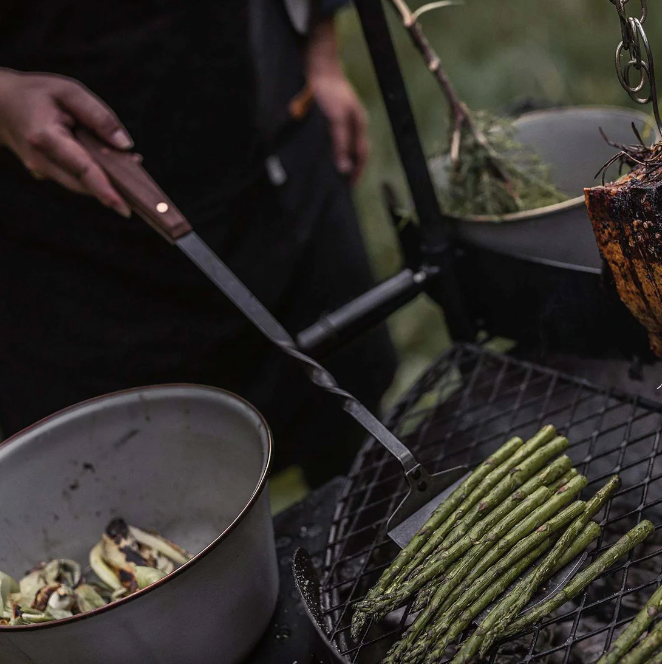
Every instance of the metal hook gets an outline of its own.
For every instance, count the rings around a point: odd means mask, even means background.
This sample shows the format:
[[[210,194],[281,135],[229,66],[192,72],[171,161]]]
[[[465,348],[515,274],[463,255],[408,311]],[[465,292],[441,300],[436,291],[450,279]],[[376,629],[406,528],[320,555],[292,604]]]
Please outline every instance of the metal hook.
[[[639,18],[628,17],[624,8],[631,0],[609,0],[616,7],[620,22],[622,39],[617,47],[615,57],[616,71],[620,84],[634,102],[643,105],[651,103],[653,107],[653,113],[659,130],[662,134],[662,120],[660,114],[656,83],[653,54],[650,44],[643,26],[647,17],[647,0],[640,0],[641,13]],[[639,74],[639,81],[633,86],[631,79],[631,73],[634,68]],[[639,96],[644,89],[648,83],[648,96]],[[625,64],[623,61],[624,52],[628,53],[629,59]]]

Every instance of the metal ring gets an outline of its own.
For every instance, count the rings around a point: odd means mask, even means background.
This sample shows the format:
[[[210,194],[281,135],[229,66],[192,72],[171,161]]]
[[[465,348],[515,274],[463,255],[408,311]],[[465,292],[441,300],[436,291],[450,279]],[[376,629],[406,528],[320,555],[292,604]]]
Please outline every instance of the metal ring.
[[[620,23],[623,46],[625,50],[630,50],[630,47],[637,42],[637,29],[635,24],[635,20],[643,25],[647,17],[647,0],[640,0],[641,12],[638,19],[628,17],[625,7],[630,0],[610,0],[616,7]]]
[[[642,79],[639,85],[635,87],[632,87],[629,77],[629,71],[634,65],[638,65],[637,69],[641,71],[643,62],[637,63],[631,56],[629,61],[624,66],[622,63],[623,50],[627,51],[623,42],[618,45],[616,52],[615,60],[617,76],[620,83],[624,90],[629,94],[638,92],[642,90],[645,84],[645,77],[642,73]]]
[[[642,62],[642,67],[644,67],[647,75],[650,88],[649,98],[652,103],[654,116],[659,130],[662,132],[662,121],[660,114],[656,84],[653,53],[647,36],[640,20],[634,19],[634,24],[637,30],[639,38],[643,44],[646,55],[646,62]],[[642,7],[646,7],[645,0],[641,0]]]
[[[615,61],[617,77],[621,85],[633,101],[641,105],[652,103],[654,116],[659,130],[662,132],[662,120],[660,116],[656,86],[653,55],[647,36],[643,27],[641,19],[629,18],[627,22],[627,34],[617,47],[615,55]],[[640,80],[635,86],[631,81],[631,73],[633,69],[640,73]],[[640,0],[642,7],[642,16],[644,21],[647,13],[646,0]],[[638,96],[645,88],[647,83],[649,87],[648,96]],[[629,53],[630,59],[623,65],[623,58],[624,51]],[[617,0],[620,9],[630,0]]]
[[[637,19],[631,18],[628,22],[629,30],[631,34],[631,51],[633,60],[639,63],[643,61],[639,35],[641,23]]]
[[[627,85],[625,89],[628,93],[631,99],[637,103],[644,105],[652,101],[650,89],[647,97],[640,97],[636,95],[643,90],[647,83],[650,85],[650,73],[648,64],[645,62],[637,62],[631,59],[625,66],[623,73]],[[634,87],[630,81],[630,72],[634,69],[640,73],[640,82]]]
[[[609,0],[616,7],[620,24],[622,38],[616,49],[615,58],[616,73],[620,84],[633,101],[641,105],[652,103],[654,116],[658,129],[662,134],[662,121],[660,114],[656,86],[653,55],[647,36],[643,27],[648,15],[647,0],[639,0],[641,10],[639,18],[627,17],[626,6],[631,0]],[[640,80],[636,85],[632,85],[631,76],[632,70],[639,72]],[[638,96],[645,88],[648,83],[648,96]],[[624,51],[628,53],[629,59],[624,65],[623,60]]]

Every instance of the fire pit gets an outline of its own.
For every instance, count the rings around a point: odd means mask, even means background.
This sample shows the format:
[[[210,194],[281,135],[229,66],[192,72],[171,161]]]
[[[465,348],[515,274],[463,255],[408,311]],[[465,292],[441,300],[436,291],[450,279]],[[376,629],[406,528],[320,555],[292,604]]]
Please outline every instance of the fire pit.
[[[564,374],[469,345],[459,345],[438,359],[394,410],[387,424],[433,471],[464,463],[475,464],[515,433],[526,438],[546,423],[554,423],[570,440],[569,454],[579,471],[590,479],[585,493],[590,496],[612,473],[619,472],[624,485],[597,518],[603,521],[603,532],[590,558],[613,543],[626,531],[646,517],[659,525],[662,506],[661,405],[639,397],[626,395]],[[403,632],[409,618],[409,609],[395,612],[379,624],[370,625],[357,642],[348,635],[353,603],[363,597],[398,551],[386,534],[386,522],[408,489],[396,462],[381,446],[368,441],[357,457],[340,498],[330,533],[321,590],[321,600],[328,640],[351,662],[377,664]],[[662,550],[662,534],[658,530],[647,546],[636,549],[627,559],[594,582],[582,595],[535,628],[495,649],[490,661],[505,664],[524,662],[547,662],[551,664],[576,664],[594,661],[644,603],[661,579],[657,557]]]

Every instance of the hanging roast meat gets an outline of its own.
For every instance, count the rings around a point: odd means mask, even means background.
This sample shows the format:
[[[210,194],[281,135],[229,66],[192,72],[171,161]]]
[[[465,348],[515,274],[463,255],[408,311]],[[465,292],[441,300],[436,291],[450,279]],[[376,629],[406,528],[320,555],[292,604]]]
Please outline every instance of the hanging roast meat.
[[[652,350],[658,357],[662,357],[662,172],[647,165],[639,167],[614,183],[585,190],[586,203],[600,251],[610,268],[620,297],[632,313],[647,330]]]

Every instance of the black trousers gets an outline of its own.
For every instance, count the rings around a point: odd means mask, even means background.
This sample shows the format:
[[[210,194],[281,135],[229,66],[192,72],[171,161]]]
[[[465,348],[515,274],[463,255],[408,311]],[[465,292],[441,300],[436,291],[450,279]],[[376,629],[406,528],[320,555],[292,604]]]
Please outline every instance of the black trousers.
[[[184,256],[137,219],[123,220],[90,201],[61,190],[55,185],[26,181],[17,181],[0,199],[0,278],[0,428],[8,436],[50,413],[85,399],[129,387],[174,382],[188,382],[218,386],[243,396],[261,410],[274,432],[276,469],[294,463],[302,465],[313,486],[347,469],[364,434],[332,399],[310,384],[299,367],[273,349]],[[276,187],[263,172],[243,193],[213,216],[197,218],[194,211],[184,209],[198,232],[293,334],[299,331],[327,312],[368,289],[373,282],[348,186],[335,170],[323,118],[315,110],[305,123],[275,147],[288,179]],[[384,326],[331,356],[325,363],[341,384],[374,410],[392,380],[396,364],[395,352]]]

